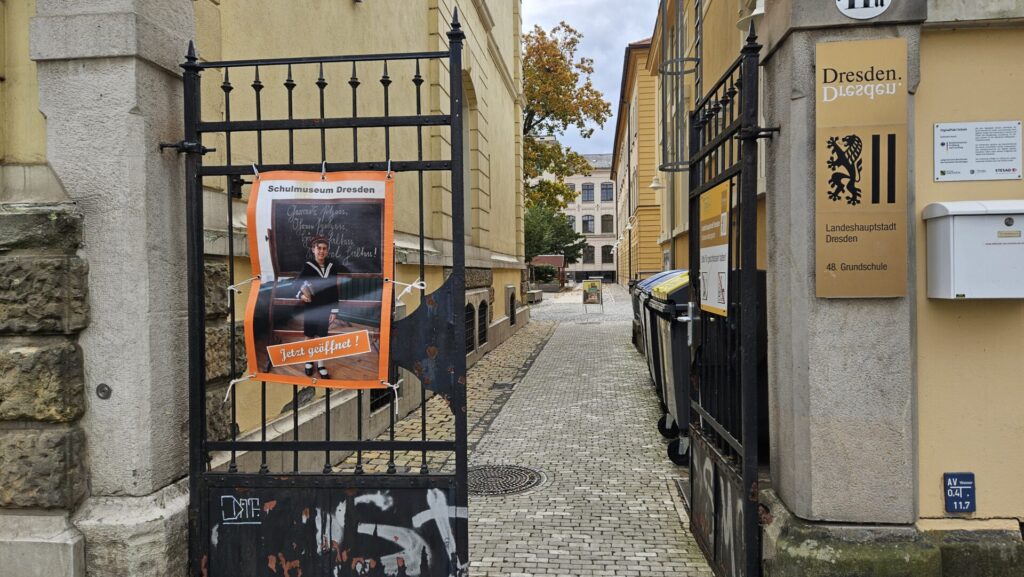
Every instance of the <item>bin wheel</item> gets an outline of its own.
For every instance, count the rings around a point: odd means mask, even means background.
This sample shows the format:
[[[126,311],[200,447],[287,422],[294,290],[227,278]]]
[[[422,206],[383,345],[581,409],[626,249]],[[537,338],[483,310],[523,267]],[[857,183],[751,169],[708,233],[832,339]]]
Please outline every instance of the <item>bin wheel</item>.
[[[681,466],[689,466],[689,452],[687,451],[680,454],[680,438],[675,438],[668,444],[667,453],[670,461],[676,465]]]
[[[664,414],[659,420],[657,424],[659,433],[664,437],[668,439],[672,439],[678,437],[679,431],[678,427],[669,414]]]

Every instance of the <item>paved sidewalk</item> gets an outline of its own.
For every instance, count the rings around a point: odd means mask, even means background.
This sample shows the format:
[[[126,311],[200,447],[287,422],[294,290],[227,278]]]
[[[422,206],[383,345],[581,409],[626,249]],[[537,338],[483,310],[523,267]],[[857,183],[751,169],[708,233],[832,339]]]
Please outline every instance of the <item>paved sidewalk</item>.
[[[658,404],[643,361],[630,344],[631,304],[624,288],[605,285],[605,311],[584,313],[579,291],[560,295],[545,295],[545,301],[532,309],[532,318],[541,321],[561,321],[549,341],[470,457],[471,464],[517,464],[540,469],[547,477],[547,483],[529,493],[500,497],[473,497],[470,508],[472,576],[572,575],[657,576],[711,576],[710,570],[682,521],[684,514],[672,481],[684,472],[667,461],[665,443],[656,430]]]
[[[506,386],[520,380],[555,329],[556,323],[552,321],[532,321],[477,362],[467,373],[467,410],[468,446],[471,453],[514,390]],[[427,438],[431,440],[454,440],[454,417],[446,401],[437,395],[427,400]],[[420,440],[422,413],[417,409],[395,425],[396,440]],[[395,455],[396,470],[401,473],[419,473],[422,461],[421,452],[397,451]],[[389,455],[387,451],[363,451],[363,466],[366,473],[383,473],[387,470]],[[433,473],[454,473],[454,453],[429,453],[428,468]],[[354,453],[335,468],[339,471],[352,471],[357,461]],[[386,431],[376,438],[383,441],[389,437]]]

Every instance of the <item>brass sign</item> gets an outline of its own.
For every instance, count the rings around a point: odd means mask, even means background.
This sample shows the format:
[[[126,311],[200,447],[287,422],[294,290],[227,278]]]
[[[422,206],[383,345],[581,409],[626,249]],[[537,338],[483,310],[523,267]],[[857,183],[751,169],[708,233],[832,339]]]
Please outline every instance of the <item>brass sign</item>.
[[[843,298],[905,296],[907,289],[908,233],[907,228],[907,46],[905,38],[826,43],[817,45],[816,88],[816,293],[818,297]]]

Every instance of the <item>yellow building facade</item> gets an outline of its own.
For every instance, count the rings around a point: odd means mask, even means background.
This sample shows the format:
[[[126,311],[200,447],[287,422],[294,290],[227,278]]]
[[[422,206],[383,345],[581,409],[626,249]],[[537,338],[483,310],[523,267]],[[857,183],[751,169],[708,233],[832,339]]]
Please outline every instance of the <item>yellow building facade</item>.
[[[658,243],[658,226],[661,219],[661,209],[656,190],[649,187],[656,174],[655,108],[656,92],[656,79],[646,72],[650,55],[650,39],[629,44],[625,53],[619,105],[613,148],[611,175],[618,191],[617,218],[618,246],[616,253],[618,283],[628,284],[630,280],[642,279],[663,269]]]
[[[201,61],[359,53],[373,54],[447,50],[447,30],[456,6],[467,37],[463,54],[465,191],[467,302],[477,310],[486,301],[488,335],[470,351],[470,364],[511,335],[523,322],[511,326],[509,307],[522,308],[523,210],[521,129],[522,109],[520,34],[520,3],[478,0],[461,5],[453,1],[429,0],[399,11],[390,3],[317,3],[316,19],[291,3],[267,2],[245,3],[202,0],[196,2],[197,47]],[[451,214],[449,182],[440,172],[425,174],[425,255],[427,293],[440,287],[451,264]],[[324,66],[328,98],[326,116],[350,116],[350,79],[359,80],[359,116],[383,116],[382,66],[370,64]],[[418,182],[416,173],[396,175],[395,244],[398,282],[413,283],[419,275]],[[424,82],[421,100],[422,114],[448,114],[447,64],[434,60],[422,62]],[[415,115],[417,105],[411,83],[416,63],[412,61],[390,62],[387,73],[394,83],[389,93],[390,115]],[[316,71],[307,66],[294,80],[293,102],[296,117],[319,115]],[[285,70],[274,70],[276,77],[264,72],[261,106],[266,111],[286,109]],[[232,79],[232,116],[253,118],[255,104],[248,78]],[[329,131],[326,146],[328,162],[344,162],[354,159],[350,131]],[[203,78],[204,118],[224,116],[221,78]],[[391,154],[394,159],[416,159],[417,147],[415,129],[393,129],[391,136]],[[295,162],[320,162],[320,136],[312,131],[296,136]],[[358,145],[362,158],[384,158],[384,130],[361,130]],[[423,135],[426,158],[447,158],[448,128],[434,128]],[[215,239],[224,238],[224,210],[207,215],[210,254],[226,254],[226,247]],[[233,164],[257,163],[255,141],[233,143]],[[284,133],[265,136],[265,158],[281,157],[287,146]],[[224,207],[224,188],[206,179],[208,206]],[[272,407],[279,407],[291,398],[291,386],[271,386]],[[399,302],[405,315],[418,308],[419,296],[412,291]],[[248,257],[236,258],[236,278],[250,278]],[[242,423],[259,424],[258,407],[244,407]],[[253,34],[272,21],[277,31],[301,31],[301,36],[279,33]],[[246,186],[234,214],[240,215],[249,191]],[[224,142],[204,143],[223,155]],[[235,300],[239,313],[245,309],[245,298]],[[240,391],[258,387],[258,383],[242,383]],[[516,319],[529,319],[525,307]],[[236,230],[236,239],[244,239],[244,230]]]

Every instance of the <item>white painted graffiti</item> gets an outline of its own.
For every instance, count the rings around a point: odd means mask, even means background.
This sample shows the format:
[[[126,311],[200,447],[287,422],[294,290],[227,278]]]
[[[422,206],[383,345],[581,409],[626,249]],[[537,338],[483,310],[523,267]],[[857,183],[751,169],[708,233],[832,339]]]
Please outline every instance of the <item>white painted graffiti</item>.
[[[262,523],[260,516],[260,499],[255,497],[245,498],[239,498],[232,495],[223,495],[221,498],[221,512],[222,522],[226,525],[258,525]]]

